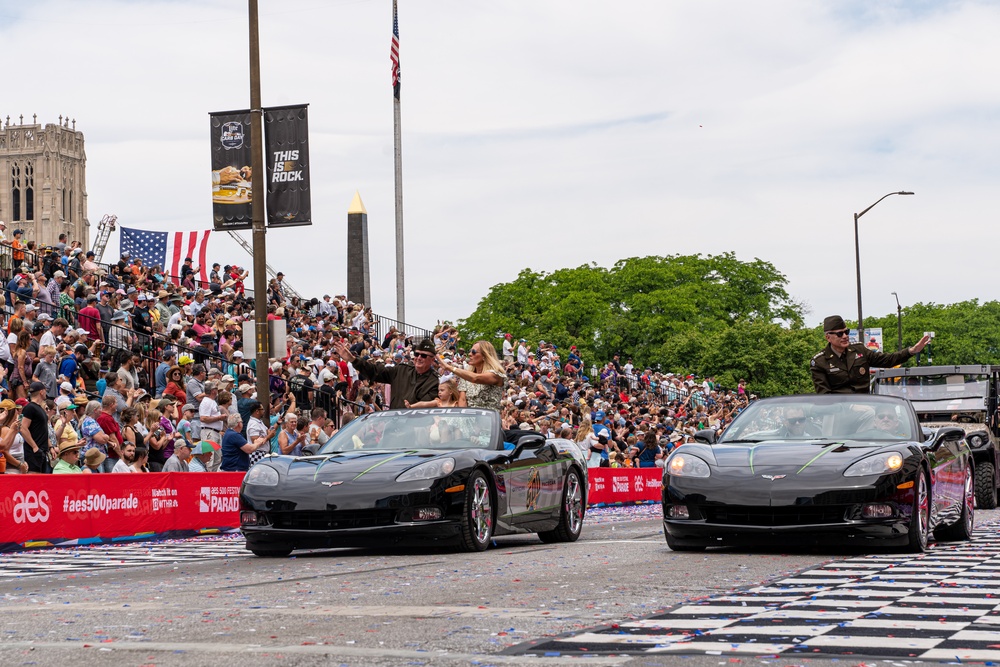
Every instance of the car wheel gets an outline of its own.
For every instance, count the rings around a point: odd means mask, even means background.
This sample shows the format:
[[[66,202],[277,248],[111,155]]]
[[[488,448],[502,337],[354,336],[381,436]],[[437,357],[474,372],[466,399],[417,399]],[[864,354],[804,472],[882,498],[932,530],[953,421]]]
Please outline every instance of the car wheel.
[[[668,533],[666,533],[666,543],[671,550],[677,552],[701,552],[707,548],[703,545],[695,545],[681,544]]]
[[[974,527],[974,516],[976,499],[974,489],[976,488],[974,481],[978,475],[978,471],[974,472],[970,465],[967,469],[962,502],[962,513],[960,519],[954,524],[947,526],[935,531],[935,536],[942,541],[971,541]]]
[[[975,496],[978,509],[995,509],[997,506],[997,488],[994,480],[995,472],[994,465],[990,463],[982,463],[977,466],[975,477]]]
[[[489,481],[481,471],[475,470],[471,475],[466,485],[466,502],[462,519],[461,546],[464,551],[473,552],[483,551],[488,547],[493,535],[494,525],[494,509],[492,501],[492,491]]]
[[[918,475],[914,491],[914,499],[909,526],[907,551],[914,553],[920,553],[926,551],[929,541],[930,503],[929,485],[926,471],[921,470]]]
[[[583,491],[579,473],[574,469],[570,469],[565,480],[563,502],[558,526],[553,530],[539,533],[540,540],[547,543],[556,542],[575,542],[581,534],[585,510],[583,499]]]
[[[281,558],[289,556],[294,549],[288,548],[267,549],[257,548],[249,548],[252,553],[257,557],[274,558]]]

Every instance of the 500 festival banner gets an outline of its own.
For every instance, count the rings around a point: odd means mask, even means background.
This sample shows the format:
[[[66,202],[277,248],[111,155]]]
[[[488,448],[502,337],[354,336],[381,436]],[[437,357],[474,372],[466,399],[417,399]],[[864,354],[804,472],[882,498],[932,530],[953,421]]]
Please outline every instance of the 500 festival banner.
[[[150,473],[146,474],[68,475],[0,475],[0,552],[36,547],[57,546],[186,535],[239,527],[239,491],[244,473]],[[631,469],[592,468],[588,472],[588,505],[660,501],[662,486],[662,468]]]
[[[206,529],[239,527],[239,490],[244,473],[151,473],[147,474],[69,475],[0,475],[0,552],[31,547],[109,541],[119,538],[139,539],[180,533],[193,534]]]
[[[308,142],[308,105],[264,108],[264,161],[266,169],[265,201],[268,227],[311,225],[311,208]],[[262,183],[259,178],[253,178],[251,163],[251,113],[247,110],[210,113],[213,220],[217,232],[252,228],[253,185]]]

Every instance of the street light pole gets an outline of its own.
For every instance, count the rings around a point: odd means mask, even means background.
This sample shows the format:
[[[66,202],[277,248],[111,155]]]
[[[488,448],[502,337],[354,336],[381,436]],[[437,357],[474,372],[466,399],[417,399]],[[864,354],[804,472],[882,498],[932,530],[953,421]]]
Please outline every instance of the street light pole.
[[[901,306],[896,292],[890,293],[895,297],[897,305],[897,351],[901,351],[902,347],[902,337],[901,314]]]
[[[258,0],[248,0],[249,25],[251,149],[252,232],[254,287],[254,321],[257,400],[264,406],[266,420],[270,414],[270,396],[268,370],[269,364],[269,348],[267,314],[267,282],[266,237],[264,201],[266,186],[263,152],[263,118],[261,98],[258,16]]]
[[[861,341],[864,336],[863,318],[862,309],[862,297],[861,280],[858,220],[866,213],[883,200],[892,195],[913,195],[913,192],[905,191],[897,191],[888,193],[860,212],[854,214],[854,233],[855,239],[856,261],[857,290],[858,312],[858,340]]]

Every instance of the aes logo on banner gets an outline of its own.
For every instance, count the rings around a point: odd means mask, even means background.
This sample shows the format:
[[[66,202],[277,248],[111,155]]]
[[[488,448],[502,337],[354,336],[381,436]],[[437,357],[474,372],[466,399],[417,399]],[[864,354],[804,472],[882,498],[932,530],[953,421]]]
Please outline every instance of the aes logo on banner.
[[[49,498],[48,492],[44,490],[37,492],[33,490],[27,492],[17,491],[12,495],[13,507],[12,516],[15,523],[19,524],[28,523],[44,522],[48,521],[50,515]]]

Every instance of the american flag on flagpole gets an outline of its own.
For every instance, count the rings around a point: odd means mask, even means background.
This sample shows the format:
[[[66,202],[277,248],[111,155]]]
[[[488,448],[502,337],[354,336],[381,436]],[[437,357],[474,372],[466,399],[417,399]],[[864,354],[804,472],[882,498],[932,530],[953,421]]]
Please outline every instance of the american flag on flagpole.
[[[392,83],[394,91],[394,96],[398,101],[400,98],[400,76],[399,53],[399,33],[398,28],[397,5],[396,0],[393,0],[393,32],[391,44],[390,57],[392,64]]]
[[[200,275],[199,281],[208,282],[206,265],[207,245],[211,231],[173,232],[162,232],[120,227],[120,240],[121,252],[129,252],[132,259],[141,258],[147,267],[159,266],[170,276],[179,278],[184,259],[191,256],[194,265],[199,268]]]

